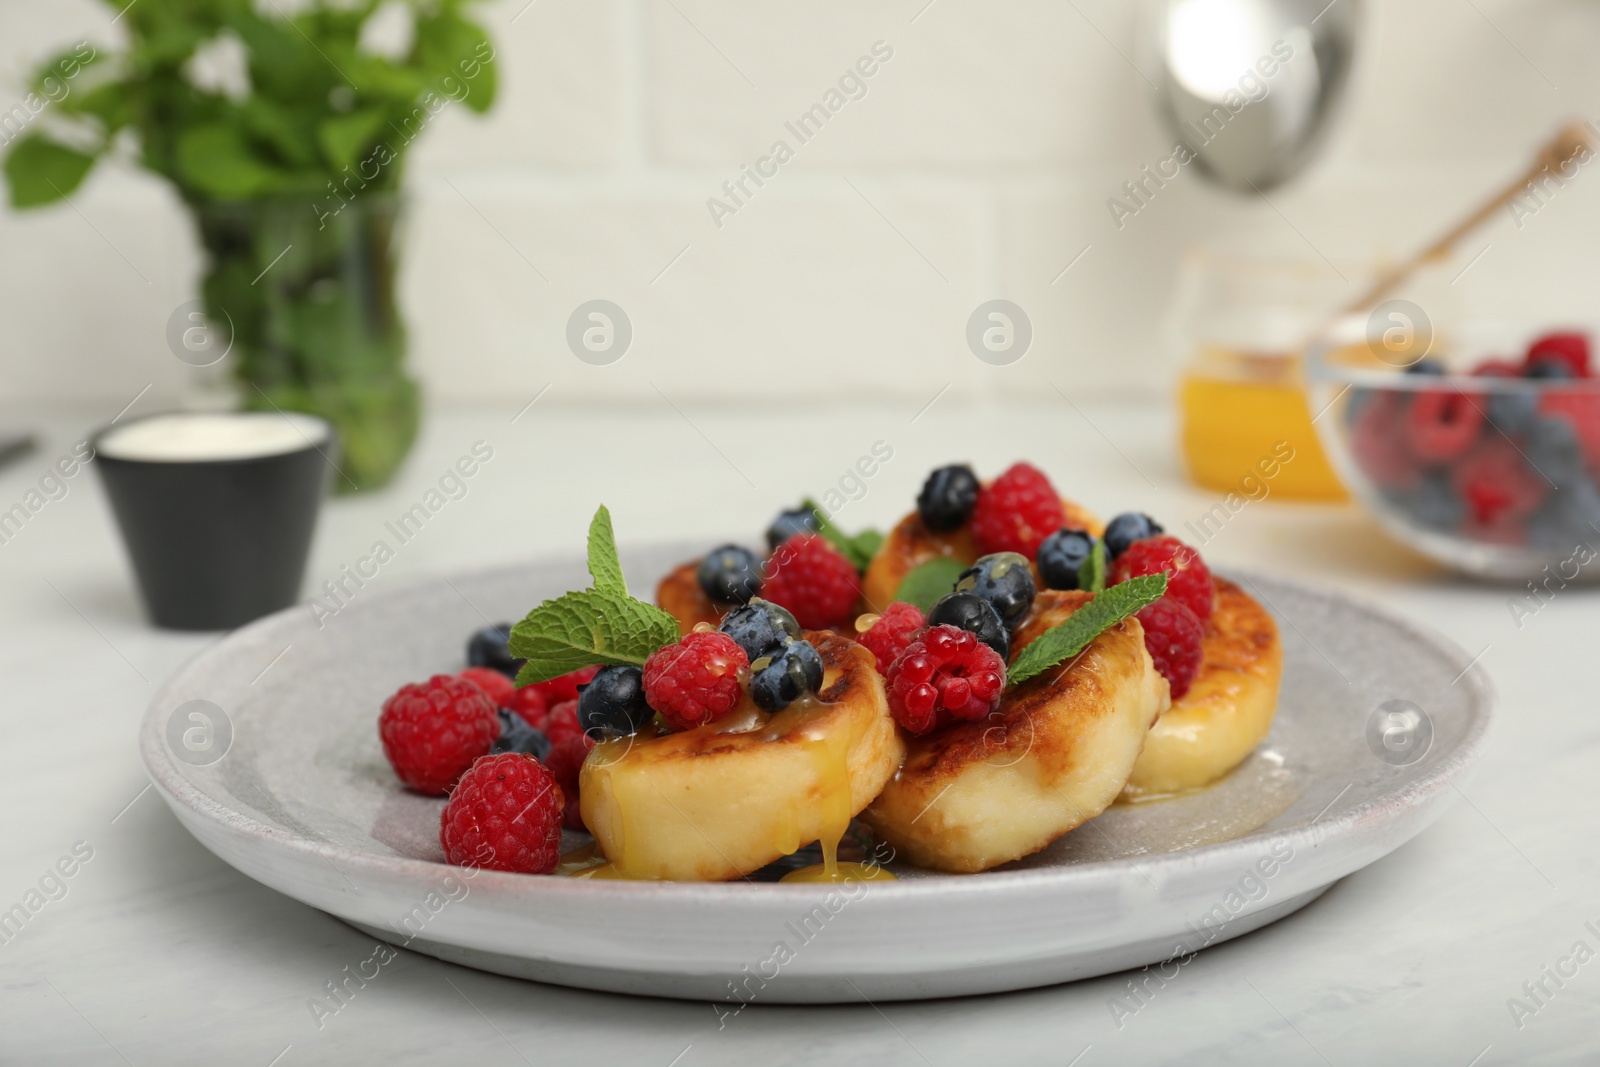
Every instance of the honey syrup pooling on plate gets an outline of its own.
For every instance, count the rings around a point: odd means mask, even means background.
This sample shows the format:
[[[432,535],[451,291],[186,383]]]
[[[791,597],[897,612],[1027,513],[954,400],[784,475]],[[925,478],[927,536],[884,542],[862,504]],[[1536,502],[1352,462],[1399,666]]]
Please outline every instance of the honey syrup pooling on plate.
[[[895,880],[895,876],[878,865],[855,862],[838,863],[838,846],[849,826],[853,814],[852,792],[848,762],[848,744],[828,737],[806,738],[805,742],[820,792],[819,807],[823,816],[823,829],[818,839],[825,861],[787,874],[779,880],[788,883],[831,883],[852,881]]]

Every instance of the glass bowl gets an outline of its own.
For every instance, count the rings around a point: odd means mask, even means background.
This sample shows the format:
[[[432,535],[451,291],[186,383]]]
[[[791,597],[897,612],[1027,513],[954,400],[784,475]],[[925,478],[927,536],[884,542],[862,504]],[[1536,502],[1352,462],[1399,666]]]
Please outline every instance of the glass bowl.
[[[1350,491],[1396,540],[1447,566],[1478,576],[1562,584],[1600,577],[1600,566],[1588,566],[1600,553],[1600,381],[1591,377],[1528,377],[1528,368],[1537,362],[1545,374],[1551,362],[1573,364],[1547,342],[1533,358],[1527,355],[1535,339],[1548,339],[1549,328],[1463,327],[1449,346],[1436,337],[1386,328],[1376,315],[1365,323],[1343,324],[1307,351],[1307,371],[1315,422],[1325,450]],[[1587,333],[1566,330],[1565,351],[1581,346],[1587,354]],[[1402,338],[1403,344],[1384,344],[1385,336]]]

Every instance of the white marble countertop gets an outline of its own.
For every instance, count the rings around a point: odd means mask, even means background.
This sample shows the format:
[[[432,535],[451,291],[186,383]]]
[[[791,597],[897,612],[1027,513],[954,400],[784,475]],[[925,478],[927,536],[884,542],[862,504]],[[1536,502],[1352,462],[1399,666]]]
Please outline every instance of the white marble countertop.
[[[466,970],[407,953],[320,1030],[306,1003],[329,978],[371,950],[367,936],[237,874],[194,841],[147,786],[135,745],[136,726],[156,683],[216,637],[156,632],[144,624],[95,473],[80,472],[0,548],[0,663],[4,663],[0,803],[9,814],[0,848],[0,910],[50,890],[21,932],[0,945],[0,1062],[26,1064],[617,1063],[688,1067],[714,1063],[1074,1063],[1476,1064],[1577,1062],[1600,1053],[1600,934],[1600,875],[1592,852],[1600,800],[1596,591],[1568,588],[1519,628],[1507,602],[1515,591],[1457,580],[1391,545],[1351,507],[1250,503],[1203,548],[1209,560],[1337,585],[1432,624],[1477,655],[1499,687],[1503,707],[1488,759],[1466,797],[1423,835],[1283,922],[1205,952],[1137,1014],[1118,1023],[1109,1005],[1127,980],[1116,976],[1014,994],[944,1002],[818,1007],[753,1006],[723,1030],[711,1006],[568,991]],[[894,453],[837,516],[846,527],[887,524],[904,511],[931,465],[968,458],[986,472],[1024,455],[1051,472],[1060,488],[1104,514],[1141,507],[1179,530],[1217,500],[1182,483],[1165,411],[1153,405],[1105,403],[973,411],[946,395],[919,417],[917,407],[861,406],[792,416],[649,406],[608,412],[565,410],[554,392],[532,406],[434,416],[402,478],[380,495],[332,502],[323,515],[308,575],[308,592],[368,549],[386,521],[412,506],[476,440],[491,444],[495,458],[379,575],[383,583],[577,548],[596,502],[612,507],[620,539],[718,538],[761,529],[777,507],[826,493],[879,440]],[[29,421],[42,432],[39,451],[0,472],[0,512],[17,503],[105,412]],[[91,857],[58,883],[46,875],[73,850]],[[1514,1019],[1511,997],[1537,1009]]]

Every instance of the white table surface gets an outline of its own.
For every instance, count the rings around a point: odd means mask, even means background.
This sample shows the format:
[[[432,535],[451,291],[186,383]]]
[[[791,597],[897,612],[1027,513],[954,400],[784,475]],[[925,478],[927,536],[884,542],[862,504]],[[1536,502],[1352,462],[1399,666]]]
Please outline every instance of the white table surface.
[[[1600,754],[1600,598],[1569,588],[1519,629],[1507,603],[1514,591],[1457,580],[1391,545],[1351,507],[1250,503],[1203,549],[1211,562],[1306,578],[1359,593],[1433,625],[1476,654],[1499,686],[1503,706],[1488,758],[1466,795],[1425,834],[1281,923],[1205,952],[1120,1027],[1111,1008],[1128,975],[1007,995],[941,1002],[821,1007],[752,1006],[721,1028],[712,1006],[569,991],[462,969],[406,952],[320,1030],[307,1003],[331,977],[372,954],[369,937],[250,881],[199,846],[146,786],[135,728],[156,683],[217,637],[156,632],[144,623],[96,474],[82,472],[0,550],[0,653],[5,731],[0,746],[0,910],[20,901],[80,841],[94,854],[0,951],[0,1064],[498,1064],[1073,1063],[1473,1064],[1591,1062],[1600,1050],[1600,962],[1588,962],[1559,986],[1543,975],[1582,943],[1600,952],[1600,883],[1595,856]],[[969,458],[987,473],[1023,456],[1051,471],[1059,488],[1104,514],[1142,507],[1179,530],[1218,499],[1182,483],[1164,406],[1129,402],[972,411],[947,394],[918,418],[920,404],[863,406],[795,415],[649,407],[609,411],[566,410],[553,392],[512,422],[527,398],[509,398],[506,410],[436,414],[400,480],[380,495],[333,501],[324,512],[308,574],[308,591],[358,556],[477,440],[489,441],[495,457],[375,579],[385,585],[457,569],[578,550],[595,503],[609,503],[622,542],[674,538],[719,539],[760,530],[777,507],[822,494],[879,439],[895,454],[838,517],[842,526],[885,525],[905,511],[930,466]],[[0,511],[14,503],[108,411],[28,421],[42,432],[39,451],[0,472]],[[1541,979],[1548,991],[1518,1025],[1507,1002]]]

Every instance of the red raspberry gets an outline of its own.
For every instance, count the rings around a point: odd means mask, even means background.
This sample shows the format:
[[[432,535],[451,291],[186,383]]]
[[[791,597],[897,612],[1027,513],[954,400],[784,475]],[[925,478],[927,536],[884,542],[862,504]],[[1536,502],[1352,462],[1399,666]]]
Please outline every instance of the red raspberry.
[[[1198,552],[1171,535],[1162,535],[1136,541],[1118,557],[1112,568],[1111,585],[1136,577],[1169,571],[1166,595],[1186,606],[1202,624],[1210,619],[1214,607],[1215,591],[1212,576]]]
[[[456,677],[470,681],[478,685],[498,707],[512,707],[518,690],[511,679],[499,671],[484,667],[470,667],[458,673]]]
[[[920,638],[910,643],[890,666],[886,674],[889,704],[893,717],[905,730],[923,735],[942,722],[982,720],[997,707],[1005,684],[1005,663],[993,649],[977,640],[972,633],[947,624],[929,628]]]
[[[464,775],[444,807],[441,818],[440,841],[447,862],[454,865],[533,874],[549,874],[555,870],[560,860],[561,825],[565,798],[551,771],[530,756],[518,753],[506,753],[479,758]]]
[[[598,665],[583,668],[544,682],[535,683],[535,687],[545,695],[548,706],[552,707],[565,700],[576,700],[579,694],[578,687],[591,681],[599,669]]]
[[[1530,468],[1519,450],[1504,437],[1493,437],[1483,441],[1453,468],[1451,475],[1456,490],[1467,503],[1471,519],[1480,527],[1510,528],[1537,509],[1549,490],[1549,484]]]
[[[1574,378],[1586,378],[1590,376],[1590,346],[1588,334],[1580,332],[1555,332],[1539,337],[1529,345],[1524,367],[1531,367],[1540,362],[1550,361],[1564,363]]]
[[[1486,399],[1481,395],[1477,398],[1458,392],[1430,390],[1419,393],[1413,400],[1406,417],[1406,439],[1414,456],[1427,463],[1440,463],[1452,460],[1466,452],[1479,437],[1485,417],[1480,404]]]
[[[1066,524],[1066,516],[1059,495],[1045,475],[1033,466],[1020,462],[1011,467],[990,484],[980,490],[971,518],[971,529],[982,553],[1017,552],[1033,560],[1042,541]]]
[[[849,621],[859,598],[859,575],[855,567],[821,535],[803,534],[786,539],[773,552],[764,569],[762,597],[789,610],[804,629],[823,629]]]
[[[1350,429],[1352,455],[1360,469],[1380,487],[1408,490],[1416,487],[1423,475],[1422,466],[1411,456],[1405,432],[1407,399],[1397,390],[1378,391],[1359,411]]]
[[[585,830],[579,811],[580,789],[580,770],[588,755],[595,745],[595,740],[582,733],[562,737],[560,741],[553,742],[544,762],[551,772],[566,798],[563,823],[568,829]]]
[[[1159,673],[1169,681],[1171,699],[1177,700],[1187,693],[1201,666],[1205,626],[1186,605],[1170,597],[1165,596],[1135,614],[1143,626],[1145,645]]]
[[[577,712],[578,700],[567,700],[559,703],[551,708],[541,728],[552,743],[574,736],[582,735],[583,731],[580,726]]]
[[[886,675],[890,666],[926,625],[926,619],[921,610],[911,604],[897,601],[889,604],[870,629],[860,635],[858,640],[875,654],[878,673]]]
[[[1522,369],[1521,365],[1511,360],[1492,358],[1481,361],[1471,372],[1472,376],[1479,377],[1499,377],[1514,378],[1522,376]]]
[[[550,703],[544,691],[538,685],[529,685],[516,690],[512,702],[508,706],[519,715],[530,725],[537,729],[543,730],[548,716]]]
[[[748,657],[742,648],[728,635],[715,631],[696,631],[684,636],[678,643],[664,647],[649,656],[643,670],[643,681],[647,703],[674,729],[685,730],[711,722],[731,712],[740,701],[742,694],[739,671],[748,666]]]
[[[384,752],[400,780],[423,794],[444,795],[475,759],[489,752],[501,729],[494,702],[475,683],[447,675],[434,675],[425,683],[404,685],[384,702],[378,725]]]

